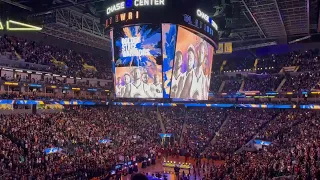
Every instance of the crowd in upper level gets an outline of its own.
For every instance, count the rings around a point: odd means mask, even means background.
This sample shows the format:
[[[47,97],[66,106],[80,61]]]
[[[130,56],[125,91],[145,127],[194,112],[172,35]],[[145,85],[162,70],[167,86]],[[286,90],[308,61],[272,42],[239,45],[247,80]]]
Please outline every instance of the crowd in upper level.
[[[225,64],[222,71],[217,75],[217,72],[215,72],[216,75],[211,78],[211,89],[213,92],[228,93],[233,93],[241,91],[258,91],[263,93],[268,92],[299,92],[317,90],[319,82],[319,71],[320,61],[318,60],[320,56],[318,48],[301,52],[293,52],[285,54],[275,55],[270,55],[265,57],[257,58],[255,61],[245,60],[245,63],[239,60],[236,62],[232,61]],[[238,77],[227,77],[230,76],[234,76],[238,73]]]
[[[44,69],[39,69],[32,65],[26,68],[30,69],[48,71],[56,74],[77,77],[96,78],[105,79],[109,78],[111,71],[110,67],[111,65],[110,61],[96,55],[82,52],[77,52],[71,49],[64,49],[48,45],[45,45],[12,36],[5,36],[0,37],[0,54],[6,57],[11,60],[23,60],[26,62],[34,64],[46,65]],[[86,68],[86,64],[90,66],[90,68]],[[5,66],[10,64],[1,64]]]
[[[216,93],[234,93],[240,91],[258,91],[263,92],[276,91],[280,92],[305,91],[310,91],[318,88],[319,78],[317,72],[320,66],[319,53],[319,49],[312,49],[310,50],[296,51],[288,53],[276,55],[270,55],[253,59],[247,58],[243,60],[232,61],[228,60],[224,63],[215,59],[213,69],[215,76],[212,76],[210,90]],[[71,49],[64,49],[57,47],[46,45],[12,36],[5,35],[0,38],[0,53],[2,58],[6,58],[15,61],[24,61],[30,63],[26,68],[29,69],[39,68],[33,65],[39,64],[45,67],[44,71],[49,71],[56,74],[76,77],[80,77],[108,79],[112,79],[111,65],[111,61],[106,60],[96,55],[82,52],[77,52]],[[232,72],[235,74],[240,74],[247,71],[246,75],[235,77],[230,77],[227,72]],[[21,81],[28,80],[26,77],[11,77],[11,79]],[[45,83],[57,84],[59,80],[47,79]],[[5,66],[11,66],[8,64],[1,64]],[[284,67],[292,67],[285,70]],[[10,79],[9,76],[4,78]],[[86,68],[89,66],[94,68]],[[222,69],[220,67],[224,64]]]

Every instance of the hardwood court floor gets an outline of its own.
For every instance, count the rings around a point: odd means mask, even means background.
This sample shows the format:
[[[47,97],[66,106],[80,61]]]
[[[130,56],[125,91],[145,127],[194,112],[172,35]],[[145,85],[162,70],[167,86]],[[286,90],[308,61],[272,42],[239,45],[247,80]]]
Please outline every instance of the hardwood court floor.
[[[168,178],[168,180],[178,180],[175,175],[174,172],[173,168],[171,168],[163,167],[162,164],[164,160],[163,158],[156,160],[156,164],[154,165],[149,166],[146,168],[141,168],[141,164],[138,165],[139,169],[139,172],[142,173],[146,174],[147,173],[150,175],[157,173],[166,174]],[[167,161],[172,161],[184,163],[185,162],[185,158],[181,156],[179,157],[168,157]],[[202,176],[202,173],[199,177],[199,174],[196,178],[193,173],[193,170],[190,171],[191,176],[190,180],[200,180]],[[210,166],[215,165],[215,166],[220,165],[224,162],[222,161],[214,161],[214,163],[213,165],[211,161],[209,164]],[[194,159],[191,159],[187,161],[187,163],[191,163],[193,166],[196,163]],[[130,180],[130,175],[126,175],[128,176],[122,177],[122,180]],[[188,174],[188,170],[184,169],[186,170],[181,169],[180,172],[181,175],[184,170],[185,174]],[[202,159],[202,161],[203,163],[207,161],[206,159]]]

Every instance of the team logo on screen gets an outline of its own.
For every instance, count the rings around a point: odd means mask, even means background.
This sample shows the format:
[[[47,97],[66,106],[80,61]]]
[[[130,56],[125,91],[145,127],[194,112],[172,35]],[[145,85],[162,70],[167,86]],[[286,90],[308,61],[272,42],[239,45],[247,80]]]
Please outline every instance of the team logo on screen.
[[[127,0],[125,4],[126,6],[126,8],[131,8],[133,4],[132,0]]]
[[[137,25],[135,26],[125,27],[115,31],[113,35],[114,39],[115,75],[116,82],[115,85],[116,97],[133,98],[163,98],[162,73],[162,69],[161,38],[161,28],[157,25]]]

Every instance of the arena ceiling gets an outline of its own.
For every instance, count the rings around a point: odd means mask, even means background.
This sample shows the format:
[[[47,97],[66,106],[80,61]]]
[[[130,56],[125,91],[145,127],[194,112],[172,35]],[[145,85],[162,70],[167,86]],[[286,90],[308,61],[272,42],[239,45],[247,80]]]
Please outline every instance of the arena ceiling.
[[[181,2],[184,6],[197,6],[203,9],[217,21],[219,26],[220,42],[233,42],[234,50],[251,49],[266,46],[277,43],[288,43],[300,38],[318,35],[319,5],[319,0],[217,0],[201,0],[197,1],[189,0],[176,0]],[[25,14],[35,20],[40,20],[44,25],[44,33],[55,36],[65,38],[72,41],[77,42],[102,49],[109,50],[105,45],[108,40],[107,33],[104,29],[101,19],[105,16],[105,8],[107,5],[119,1],[117,0],[15,0],[0,0],[2,10],[6,9],[7,12],[23,15]],[[4,16],[2,12],[1,16]]]

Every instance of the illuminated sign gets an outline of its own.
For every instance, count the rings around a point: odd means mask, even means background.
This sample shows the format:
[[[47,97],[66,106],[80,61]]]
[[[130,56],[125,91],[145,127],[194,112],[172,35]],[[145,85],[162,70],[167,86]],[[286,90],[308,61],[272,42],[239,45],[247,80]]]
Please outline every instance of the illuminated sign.
[[[107,15],[113,12],[123,9],[125,9],[125,2],[122,2],[118,3],[107,8]]]
[[[127,22],[127,21],[139,19],[140,16],[139,11],[132,11],[134,12],[129,12],[118,14],[112,17],[107,18],[106,21],[106,28],[115,23],[122,22]]]
[[[18,84],[19,83],[11,82],[6,82],[3,84],[10,86],[10,85],[17,86]]]
[[[41,85],[37,84],[29,84],[29,87],[43,87]]]
[[[151,6],[163,6],[165,5],[165,1],[163,0],[129,0],[121,2],[120,2],[113,5],[107,8],[106,12],[107,14],[108,15],[114,12],[125,9],[126,8],[138,7]]]
[[[131,37],[127,38],[121,38],[122,48],[122,56],[125,57],[142,56],[151,56],[150,49],[137,49],[137,44],[141,43],[141,37]]]
[[[92,89],[88,89],[88,91],[91,91],[96,92],[98,90],[96,89],[90,88]]]
[[[35,26],[19,22],[11,20],[10,20],[6,22],[6,26],[7,30],[12,31],[39,31],[43,29],[40,27]],[[10,27],[10,24],[18,26],[22,26],[20,27]]]
[[[134,5],[135,7],[142,6],[161,6],[165,5],[165,4],[164,0],[134,0]],[[130,1],[132,2],[132,0],[128,0],[127,1],[126,3],[128,6]]]
[[[216,54],[229,54],[233,52],[232,43],[233,42],[227,42],[223,43],[219,43],[218,45],[218,49],[216,50]]]
[[[214,36],[214,28],[213,30],[212,26],[206,24],[201,21],[200,21],[197,19],[193,19],[192,16],[191,16],[187,14],[182,15],[184,16],[184,21],[191,26],[196,27],[194,28],[202,29],[209,34],[213,36]]]
[[[80,91],[80,88],[72,88],[72,90],[79,91]]]
[[[199,9],[195,12],[197,12],[197,16],[201,18],[206,21],[206,22],[211,24],[217,31],[218,29],[218,27],[216,23],[206,14]]]

